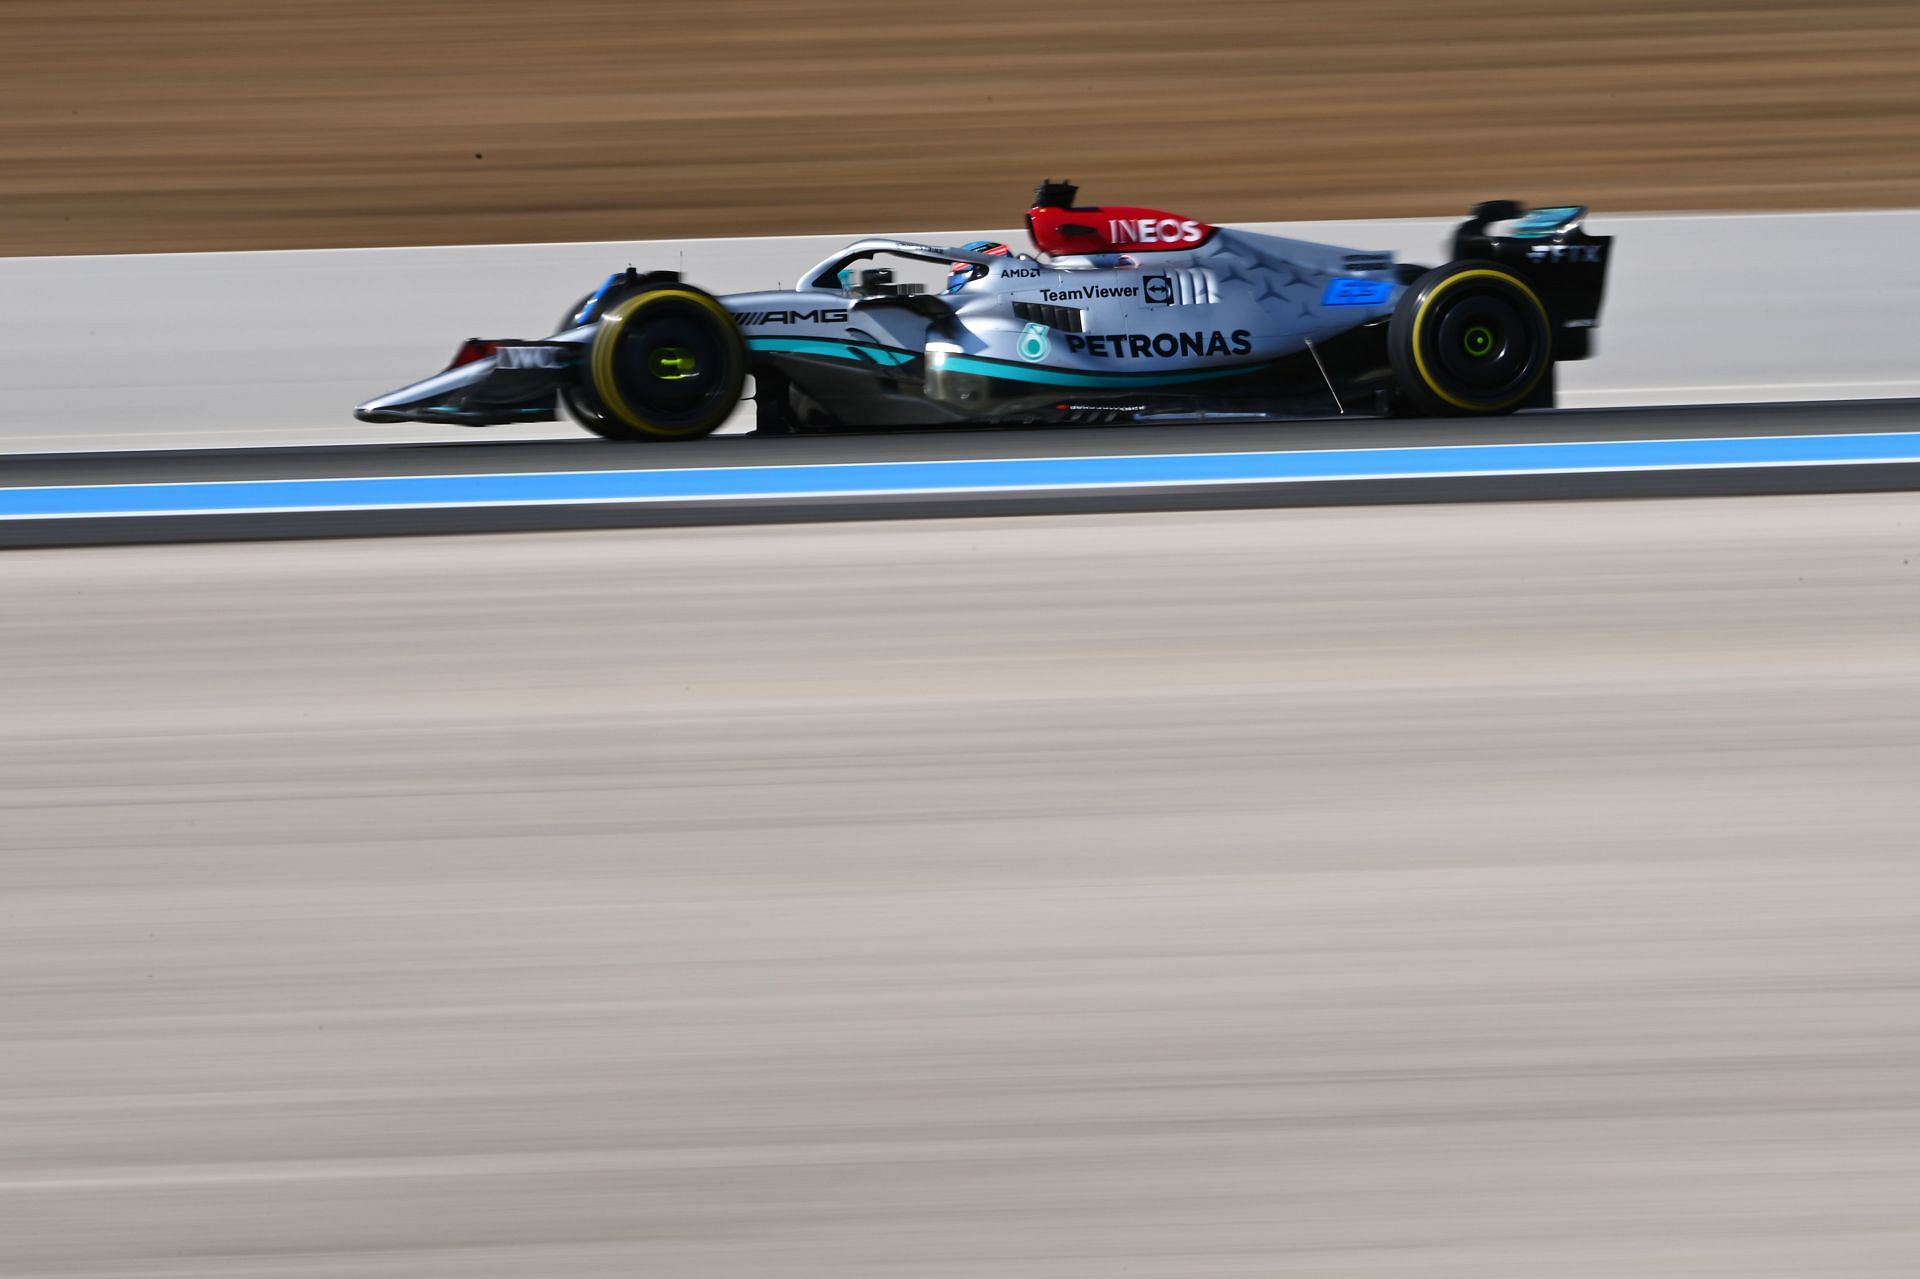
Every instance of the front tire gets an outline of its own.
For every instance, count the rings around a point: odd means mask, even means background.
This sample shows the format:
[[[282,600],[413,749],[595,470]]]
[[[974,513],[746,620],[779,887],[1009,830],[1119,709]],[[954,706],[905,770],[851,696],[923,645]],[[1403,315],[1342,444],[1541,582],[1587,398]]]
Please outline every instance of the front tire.
[[[1489,415],[1511,412],[1529,401],[1553,364],[1551,330],[1546,309],[1530,285],[1513,272],[1489,262],[1461,261],[1426,272],[1401,295],[1389,327],[1389,355],[1400,391],[1415,410],[1432,415]]]
[[[587,353],[580,384],[560,398],[581,426],[606,438],[627,441],[684,440],[709,435],[728,419],[741,397],[748,366],[746,347],[735,322],[715,298],[703,291],[677,283],[639,290],[614,302],[603,313]]]

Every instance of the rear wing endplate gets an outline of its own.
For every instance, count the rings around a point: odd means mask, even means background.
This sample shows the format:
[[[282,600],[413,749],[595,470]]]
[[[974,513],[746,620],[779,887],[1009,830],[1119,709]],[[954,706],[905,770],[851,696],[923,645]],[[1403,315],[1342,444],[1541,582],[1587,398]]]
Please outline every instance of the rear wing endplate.
[[[1512,200],[1478,204],[1454,234],[1453,259],[1491,261],[1510,269],[1533,284],[1550,315],[1556,360],[1581,360],[1591,353],[1591,334],[1597,324],[1613,237],[1591,235],[1584,230],[1585,206],[1552,206],[1530,211]],[[1512,223],[1497,235],[1489,229],[1499,223]]]

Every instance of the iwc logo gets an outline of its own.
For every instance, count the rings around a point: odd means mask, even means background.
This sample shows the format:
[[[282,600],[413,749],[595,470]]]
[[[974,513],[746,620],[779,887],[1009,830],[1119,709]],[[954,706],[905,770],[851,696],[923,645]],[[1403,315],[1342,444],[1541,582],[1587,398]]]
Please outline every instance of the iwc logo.
[[[1017,349],[1023,359],[1033,362],[1045,361],[1050,352],[1050,340],[1046,326],[1039,323],[1027,323],[1023,329],[1019,339]]]

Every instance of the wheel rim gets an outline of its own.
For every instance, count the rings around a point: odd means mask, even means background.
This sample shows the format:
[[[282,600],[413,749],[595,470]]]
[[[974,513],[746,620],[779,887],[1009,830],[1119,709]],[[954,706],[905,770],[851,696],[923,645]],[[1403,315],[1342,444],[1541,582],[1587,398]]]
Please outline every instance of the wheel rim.
[[[688,347],[666,345],[654,349],[648,356],[648,368],[653,377],[665,381],[685,380],[698,375],[698,355]]]

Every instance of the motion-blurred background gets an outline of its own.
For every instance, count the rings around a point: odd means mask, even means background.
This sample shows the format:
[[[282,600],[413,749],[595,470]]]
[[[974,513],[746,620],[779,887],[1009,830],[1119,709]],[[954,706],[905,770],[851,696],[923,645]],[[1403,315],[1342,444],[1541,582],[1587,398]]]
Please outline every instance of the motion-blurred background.
[[[1920,206],[1920,4],[1904,0],[1596,0],[1554,7],[1496,0],[1115,0],[1047,6],[996,0],[944,6],[881,0],[708,0],[695,4],[609,0],[5,0],[0,18],[0,254],[665,238],[695,235],[1008,226],[1041,176],[1071,176],[1093,197],[1174,208],[1218,221],[1450,214],[1481,198],[1578,199],[1605,211]]]

